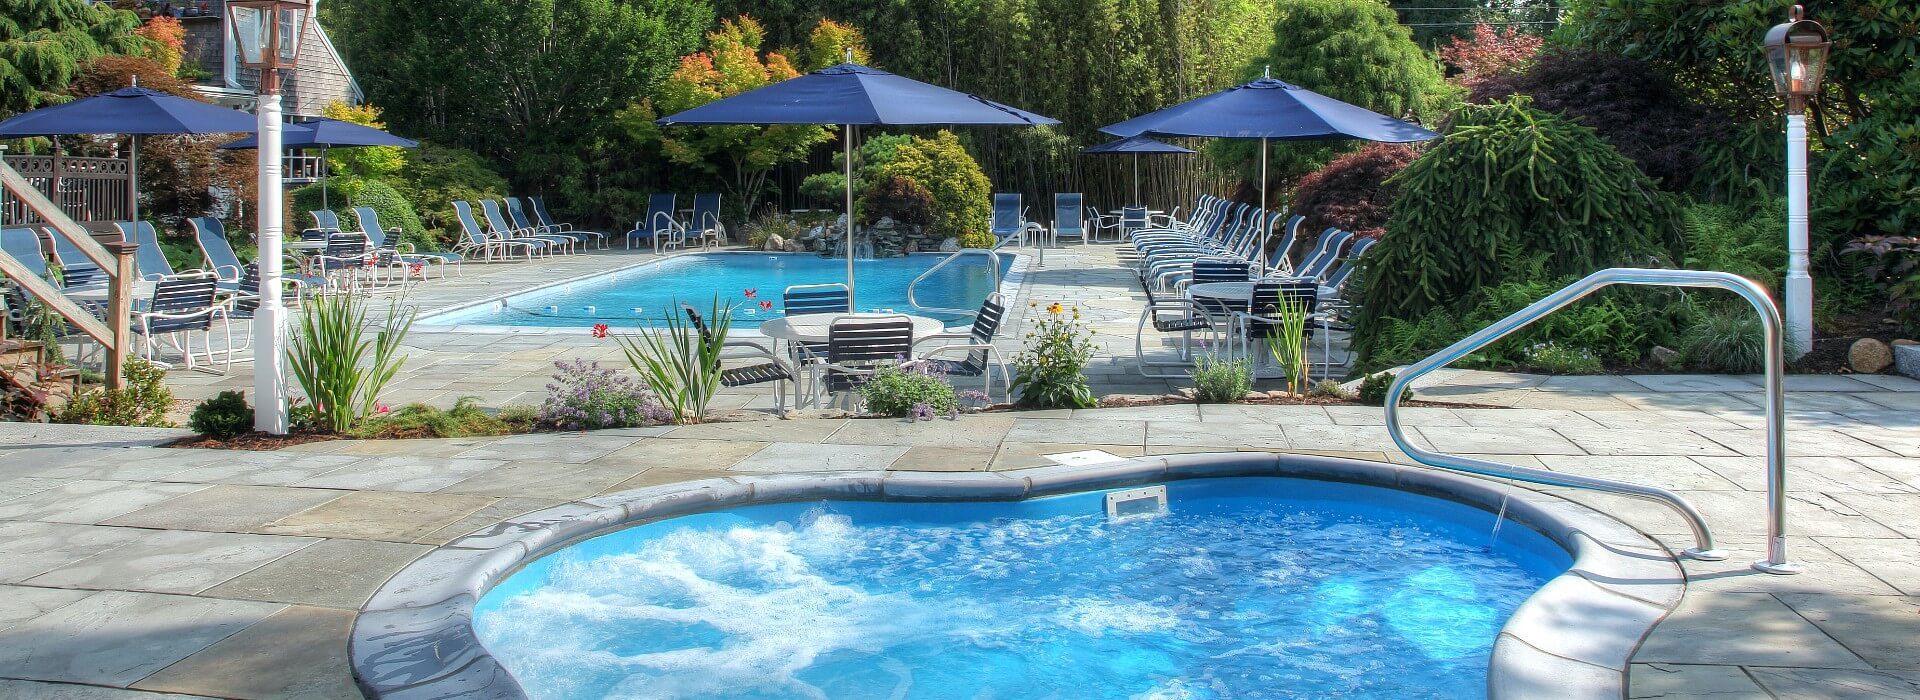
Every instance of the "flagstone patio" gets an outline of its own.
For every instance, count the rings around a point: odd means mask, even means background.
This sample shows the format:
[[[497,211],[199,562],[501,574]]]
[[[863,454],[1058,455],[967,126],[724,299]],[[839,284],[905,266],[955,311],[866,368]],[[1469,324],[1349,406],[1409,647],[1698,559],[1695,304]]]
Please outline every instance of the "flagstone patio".
[[[491,438],[314,443],[271,453],[153,448],[186,431],[0,424],[0,698],[333,698],[358,696],[347,673],[345,640],[358,608],[395,571],[442,543],[523,513],[601,494],[704,477],[834,469],[988,470],[1169,453],[1258,450],[1312,452],[1405,463],[1386,436],[1379,408],[1191,404],[973,415],[918,423],[884,419],[810,418]],[[1920,382],[1894,377],[1807,376],[1790,378],[1790,551],[1808,573],[1778,578],[1747,569],[1763,552],[1765,486],[1758,382],[1749,376],[1552,377],[1455,370],[1432,375],[1418,387],[1421,397],[1496,407],[1411,409],[1405,413],[1411,439],[1439,448],[1532,467],[1641,482],[1678,491],[1698,506],[1732,554],[1726,562],[1685,562],[1687,594],[1631,659],[1631,697],[1920,697],[1920,397]],[[504,336],[420,332],[409,339],[411,361],[386,401],[447,403],[469,393],[494,406],[537,403],[553,359],[614,357],[613,347],[582,333]],[[1106,247],[1049,251],[1014,303],[1077,302],[1093,324],[1104,352],[1092,375],[1102,393],[1165,393],[1171,385],[1131,375],[1132,333],[1140,299]],[[640,256],[593,254],[560,261],[472,267],[465,277],[422,286],[409,301],[433,309],[571,275],[634,263]],[[1690,545],[1684,525],[1662,506],[1602,494],[1554,491],[1621,519],[1677,551]],[[251,384],[242,370],[227,378],[173,371],[168,380],[184,399]],[[726,409],[771,406],[766,390],[728,392]]]

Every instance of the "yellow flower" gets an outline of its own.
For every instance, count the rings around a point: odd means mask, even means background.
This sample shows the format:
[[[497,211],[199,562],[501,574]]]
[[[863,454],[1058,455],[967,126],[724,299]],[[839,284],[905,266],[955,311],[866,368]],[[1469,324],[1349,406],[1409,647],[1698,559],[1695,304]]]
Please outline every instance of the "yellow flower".
[[[1055,302],[1048,307],[1048,313],[1056,315],[1062,313],[1063,309],[1062,304]]]

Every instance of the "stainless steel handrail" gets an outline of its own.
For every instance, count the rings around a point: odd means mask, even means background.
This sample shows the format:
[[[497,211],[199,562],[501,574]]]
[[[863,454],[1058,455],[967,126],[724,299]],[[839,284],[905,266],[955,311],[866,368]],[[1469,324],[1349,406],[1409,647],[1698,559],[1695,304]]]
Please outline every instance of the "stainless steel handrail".
[[[1399,403],[1415,380],[1603,288],[1617,284],[1682,287],[1715,287],[1730,290],[1747,300],[1761,316],[1765,339],[1766,448],[1768,519],[1768,558],[1752,563],[1756,570],[1776,574],[1799,574],[1804,568],[1786,559],[1786,492],[1783,325],[1780,312],[1764,288],[1752,280],[1724,272],[1661,269],[1613,268],[1598,271],[1439,351],[1400,372],[1388,390],[1385,412],[1386,429],[1397,446],[1417,462],[1429,466],[1552,486],[1592,489],[1663,502],[1676,510],[1688,522],[1697,544],[1682,554],[1699,560],[1722,560],[1727,555],[1715,547],[1713,537],[1702,515],[1682,496],[1660,488],[1516,466],[1493,461],[1429,451],[1412,444],[1403,433],[1398,416]]]
[[[993,283],[992,288],[997,291],[1002,281],[1000,259],[995,247],[991,249],[973,248],[961,248],[912,280],[907,287],[907,299],[911,307],[919,311],[928,311],[941,313],[968,314],[976,313],[977,309],[954,309],[925,306],[918,303],[915,294],[915,287],[923,280],[960,257],[973,252],[988,255]]]

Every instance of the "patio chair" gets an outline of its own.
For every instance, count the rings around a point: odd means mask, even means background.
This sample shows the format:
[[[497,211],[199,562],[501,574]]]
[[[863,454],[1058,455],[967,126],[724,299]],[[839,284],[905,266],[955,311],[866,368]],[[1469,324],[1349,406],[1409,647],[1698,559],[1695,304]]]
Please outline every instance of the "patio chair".
[[[45,234],[52,242],[53,259],[60,265],[63,287],[74,289],[106,286],[108,279],[106,273],[90,258],[85,255],[76,244],[60,233],[53,230],[46,230]]]
[[[832,283],[828,284],[788,286],[782,293],[782,314],[788,316],[822,313],[847,313],[852,312],[849,289],[845,284]],[[789,344],[789,351],[797,363],[805,363],[817,360],[818,343],[793,342]]]
[[[1135,334],[1136,342],[1135,354],[1138,373],[1143,377],[1158,378],[1187,378],[1190,374],[1184,370],[1172,373],[1149,372],[1152,367],[1190,367],[1192,354],[1192,334],[1197,331],[1216,332],[1216,328],[1211,315],[1194,300],[1183,298],[1156,298],[1150,285],[1145,288],[1147,303],[1142,312]],[[1182,341],[1178,362],[1149,362],[1144,354],[1144,334],[1150,324],[1155,331],[1162,333],[1181,333]]]
[[[310,271],[327,281],[327,286],[340,289],[369,288],[378,281],[378,256],[371,248],[366,238],[358,233],[335,233],[329,235],[324,250],[309,257]]]
[[[448,252],[417,252],[411,244],[400,240],[388,246],[387,234],[391,233],[397,240],[402,233],[399,227],[388,229],[382,226],[376,211],[369,207],[355,207],[354,211],[369,242],[377,251],[382,251],[406,266],[421,264],[423,270],[431,264],[440,267],[441,278],[445,279],[447,266],[458,266],[465,260],[460,254]]]
[[[510,196],[503,199],[509,220],[516,228],[531,232],[535,235],[546,237],[554,237],[570,241],[570,246],[585,246],[590,238],[582,233],[565,231],[536,222],[528,215],[519,198]]]
[[[157,233],[148,221],[130,222],[114,222],[115,227],[124,239],[136,243],[135,269],[138,279],[145,281],[155,281],[175,276],[175,272],[158,242]]]
[[[1004,241],[1011,238],[1018,239],[1016,245],[1027,245],[1026,237],[1028,225],[1024,217],[1024,209],[1021,202],[1021,195],[1017,193],[994,193],[990,224],[990,231],[997,239]]]
[[[730,387],[747,386],[764,383],[775,383],[774,394],[776,401],[776,411],[784,412],[785,402],[785,383],[794,381],[794,398],[796,406],[800,403],[799,385],[794,371],[768,347],[755,342],[743,340],[729,340],[722,344],[721,360],[734,359],[751,359],[759,362],[729,368],[723,367],[720,378],[721,386]],[[703,341],[710,343],[714,337],[698,311],[683,301],[681,307],[691,323],[696,327]],[[728,355],[728,350],[745,350]]]
[[[7,228],[0,231],[0,248],[19,262],[40,278],[51,282],[50,272],[39,233],[31,228]]]
[[[222,225],[217,218],[208,217],[189,218],[189,223],[195,234],[196,241],[200,248],[207,263],[207,270],[214,273],[217,279],[223,282],[237,282],[240,276],[242,264],[233,250]]]
[[[213,361],[212,332],[215,320],[220,320],[226,331],[228,349],[232,343],[231,327],[225,323],[223,306],[215,303],[218,279],[209,273],[161,280],[155,283],[154,293],[146,308],[132,313],[132,332],[141,336],[141,357],[164,367],[168,366],[156,357],[159,338],[169,336],[175,348],[180,351],[186,369],[194,369],[193,334],[198,333],[203,338],[202,351],[210,365]]]
[[[1319,284],[1319,296],[1323,302],[1339,297],[1361,258],[1370,248],[1377,244],[1379,239],[1373,238],[1363,238],[1354,243],[1338,267]]]
[[[1120,212],[1119,233],[1122,239],[1131,241],[1136,234],[1146,229],[1148,225],[1148,211],[1146,207],[1124,207]]]
[[[1317,284],[1310,280],[1294,278],[1263,280],[1255,283],[1248,309],[1234,311],[1233,334],[1241,341],[1248,356],[1253,357],[1255,342],[1264,343],[1278,334],[1282,324],[1275,320],[1284,305],[1292,305],[1306,315],[1302,343],[1308,342],[1325,322],[1317,313]],[[1255,366],[1262,364],[1272,354],[1264,351],[1259,353]]]
[[[1318,280],[1324,276],[1335,262],[1340,258],[1341,249],[1355,236],[1350,232],[1330,227],[1321,232],[1312,254],[1296,267],[1294,277]]]
[[[626,247],[632,250],[635,239],[645,239],[651,242],[654,252],[683,246],[686,229],[675,220],[675,195],[671,193],[655,193],[649,196],[649,203],[645,217],[635,224],[635,228],[626,234]]]
[[[1053,227],[1049,233],[1056,245],[1060,237],[1078,238],[1082,243],[1088,242],[1088,228],[1084,217],[1083,198],[1080,193],[1056,193],[1054,200],[1054,212]]]
[[[694,201],[692,225],[687,229],[688,234],[697,235],[704,246],[708,244],[723,245],[727,243],[726,230],[720,219],[722,202],[720,193],[702,193],[696,195]]]
[[[467,256],[476,252],[487,262],[491,262],[497,252],[504,259],[510,259],[513,252],[520,252],[530,260],[538,254],[546,252],[549,244],[545,240],[513,239],[489,233],[478,223],[470,203],[466,201],[454,201],[453,205],[465,239],[454,246],[454,252]]]
[[[498,200],[486,199],[480,202],[483,216],[492,234],[508,240],[536,240],[545,241],[548,245],[547,251],[571,252],[578,241],[572,237],[555,235],[542,235],[533,230],[514,226],[504,215]]]
[[[557,222],[549,213],[542,196],[535,195],[527,198],[535,220],[542,226],[551,231],[556,231],[576,236],[584,236],[597,242],[600,249],[608,249],[607,233],[582,230],[576,228],[573,224]]]
[[[328,234],[344,232],[342,228],[337,213],[331,210],[324,209],[308,211],[309,215],[314,219],[315,227],[300,231],[300,235],[303,240],[316,241],[323,241]]]
[[[1004,300],[1000,294],[994,292],[983,302],[968,333],[943,333],[927,336],[913,342],[915,348],[924,343],[958,340],[965,342],[943,344],[922,353],[911,364],[922,367],[947,376],[982,377],[982,391],[991,403],[992,368],[998,365],[1002,379],[1003,395],[1011,400],[1009,370],[994,346],[993,340],[1005,315]],[[957,359],[938,358],[938,355],[964,350],[965,355]]]
[[[852,410],[861,404],[856,390],[883,364],[900,362],[911,355],[913,342],[913,323],[904,314],[874,317],[841,319],[831,324],[825,350],[825,362],[821,367],[824,395],[844,398],[848,409]]]
[[[1304,215],[1294,214],[1288,217],[1286,212],[1275,212],[1268,222],[1269,226],[1276,226],[1280,231],[1280,242],[1273,247],[1273,252],[1269,261],[1271,272],[1279,274],[1290,274],[1293,267],[1291,260],[1291,251],[1298,239],[1298,232],[1305,219]],[[1287,217],[1284,223],[1276,224],[1283,215]]]

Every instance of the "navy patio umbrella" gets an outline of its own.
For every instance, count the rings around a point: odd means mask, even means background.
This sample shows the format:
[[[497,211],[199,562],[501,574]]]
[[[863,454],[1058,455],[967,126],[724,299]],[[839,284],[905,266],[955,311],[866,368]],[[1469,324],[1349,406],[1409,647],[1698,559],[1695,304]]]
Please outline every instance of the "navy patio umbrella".
[[[1368,110],[1270,77],[1263,78],[1101,128],[1103,132],[1124,137],[1144,135],[1240,138],[1260,138],[1260,181],[1261,207],[1266,203],[1267,142],[1277,140],[1360,139],[1383,142],[1413,142],[1439,138],[1439,134],[1412,123]],[[1261,265],[1266,264],[1263,244]]]
[[[133,195],[130,199],[130,219],[138,222],[138,149],[140,135],[251,133],[257,129],[255,117],[247,113],[159,92],[136,85],[54,106],[26,112],[0,123],[0,138],[48,137],[65,135],[124,134],[132,138],[129,174]]]
[[[379,129],[340,120],[321,117],[293,123],[283,137],[283,147],[287,149],[316,148],[320,150],[323,163],[328,149],[335,148],[386,146],[414,148],[420,144],[416,141],[400,137]],[[223,145],[221,149],[254,149],[258,147],[257,135]],[[323,189],[323,208],[328,207],[327,188],[327,176],[323,170],[321,181]],[[293,126],[302,127],[302,130],[293,130]]]
[[[1030,126],[1058,124],[1056,120],[971,95],[917,81],[856,63],[846,62],[657,119],[660,126],[769,125],[841,125],[845,163],[847,227],[845,242],[850,309],[854,290],[852,143],[856,127],[866,125],[979,125]]]
[[[1133,166],[1134,204],[1139,206],[1139,156],[1143,154],[1193,154],[1193,150],[1142,136],[1137,135],[1096,145],[1082,150],[1082,154],[1129,154],[1133,156]]]

